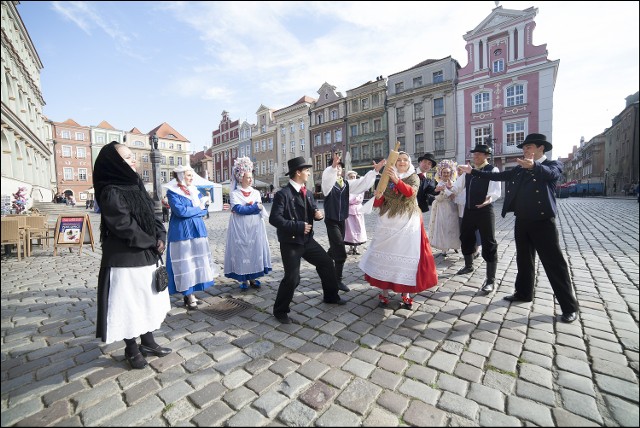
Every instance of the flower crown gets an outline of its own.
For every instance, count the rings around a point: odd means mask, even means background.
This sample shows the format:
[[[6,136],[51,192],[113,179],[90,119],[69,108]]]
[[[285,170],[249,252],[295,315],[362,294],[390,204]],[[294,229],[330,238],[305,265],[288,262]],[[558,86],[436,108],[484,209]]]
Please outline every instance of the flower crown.
[[[247,157],[241,157],[234,160],[234,164],[232,172],[237,181],[240,182],[242,181],[242,178],[246,172],[253,172],[253,162]]]
[[[445,160],[440,161],[436,167],[437,172],[433,178],[438,182],[442,180],[441,175],[442,177],[442,171],[446,168],[450,169],[451,173],[451,180],[454,181],[457,179],[457,163],[452,160]]]

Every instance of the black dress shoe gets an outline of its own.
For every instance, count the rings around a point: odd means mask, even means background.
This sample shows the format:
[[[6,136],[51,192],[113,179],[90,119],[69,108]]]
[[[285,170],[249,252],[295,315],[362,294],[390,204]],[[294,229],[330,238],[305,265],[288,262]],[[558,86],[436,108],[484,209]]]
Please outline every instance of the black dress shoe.
[[[338,288],[340,291],[349,292],[350,290],[343,282],[339,282],[338,284]]]
[[[474,271],[474,268],[471,266],[464,266],[464,267],[460,269],[457,273],[458,275],[470,273]]]
[[[136,353],[134,356],[129,356],[125,350],[125,356],[127,360],[133,369],[141,369],[145,368],[148,364],[148,363],[143,356],[141,352]]]
[[[325,303],[330,304],[342,305],[346,305],[347,301],[339,298],[337,301],[328,301],[324,300]]]
[[[569,313],[563,313],[561,317],[562,322],[569,323],[570,323],[576,320],[577,318],[577,314],[576,312],[573,312]]]
[[[503,299],[510,302],[530,302],[533,300],[529,299],[525,299],[520,297],[515,294],[511,295],[509,295],[504,297]]]
[[[491,279],[493,280],[486,279],[481,289],[481,291],[485,293],[489,293],[493,291],[494,289],[494,282],[495,280]]]
[[[282,324],[291,324],[292,322],[292,320],[286,314],[284,315],[274,315],[277,320]]]
[[[140,352],[145,356],[149,354],[154,355],[159,357],[163,357],[169,355],[172,351],[172,349],[168,348],[162,347],[159,345],[155,348],[148,347],[144,345],[140,345],[139,348]]]

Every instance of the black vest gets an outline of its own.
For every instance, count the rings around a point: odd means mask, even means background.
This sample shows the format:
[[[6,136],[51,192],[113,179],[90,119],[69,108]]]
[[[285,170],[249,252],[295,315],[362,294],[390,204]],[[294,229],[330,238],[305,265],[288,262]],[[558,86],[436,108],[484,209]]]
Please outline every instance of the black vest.
[[[465,178],[466,196],[466,200],[465,209],[473,210],[477,210],[476,205],[484,204],[487,194],[490,180],[467,174]],[[494,165],[488,164],[480,170],[490,172],[494,169]],[[492,204],[487,205],[492,207]]]
[[[325,218],[336,221],[342,221],[346,220],[349,214],[349,185],[346,179],[344,182],[344,186],[341,188],[335,183],[330,192],[325,198],[324,203],[324,210]]]

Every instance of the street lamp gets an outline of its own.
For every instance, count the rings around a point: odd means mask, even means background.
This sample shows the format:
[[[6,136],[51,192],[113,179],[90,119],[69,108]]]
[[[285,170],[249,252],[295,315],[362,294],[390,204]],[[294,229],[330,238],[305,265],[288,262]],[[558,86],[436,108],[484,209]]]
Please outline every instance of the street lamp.
[[[607,197],[607,181],[609,173],[609,169],[607,167],[604,172],[604,183],[603,196]]]
[[[162,220],[161,190],[160,171],[161,155],[158,149],[158,138],[155,134],[150,137],[151,152],[150,156],[152,165],[153,191],[152,199],[154,203],[154,214],[158,220]]]

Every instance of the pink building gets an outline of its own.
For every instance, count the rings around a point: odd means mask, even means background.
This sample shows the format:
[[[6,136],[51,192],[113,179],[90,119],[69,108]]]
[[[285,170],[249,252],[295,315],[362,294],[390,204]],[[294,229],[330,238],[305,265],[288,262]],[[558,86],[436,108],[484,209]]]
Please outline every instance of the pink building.
[[[534,19],[539,10],[532,7],[522,11],[504,9],[499,5],[477,27],[466,34],[467,65],[459,70],[456,99],[458,122],[458,143],[457,162],[466,162],[470,160],[470,150],[479,143],[493,145],[493,164],[502,170],[517,166],[515,159],[523,153],[517,146],[530,133],[543,133],[552,143],[553,96],[560,60],[551,61],[547,58],[548,54],[545,44],[538,46],[533,44]]]

